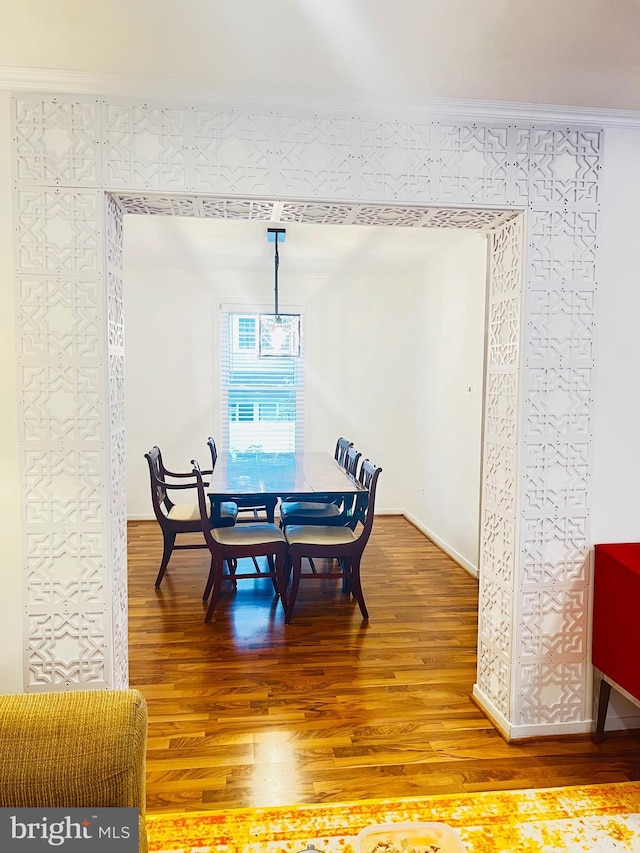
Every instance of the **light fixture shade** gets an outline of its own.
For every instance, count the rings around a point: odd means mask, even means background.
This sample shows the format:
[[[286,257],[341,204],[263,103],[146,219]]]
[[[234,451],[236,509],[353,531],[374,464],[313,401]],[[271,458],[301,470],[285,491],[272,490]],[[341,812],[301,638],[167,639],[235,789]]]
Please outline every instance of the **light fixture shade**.
[[[300,355],[300,314],[281,314],[259,314],[259,357],[296,357]]]

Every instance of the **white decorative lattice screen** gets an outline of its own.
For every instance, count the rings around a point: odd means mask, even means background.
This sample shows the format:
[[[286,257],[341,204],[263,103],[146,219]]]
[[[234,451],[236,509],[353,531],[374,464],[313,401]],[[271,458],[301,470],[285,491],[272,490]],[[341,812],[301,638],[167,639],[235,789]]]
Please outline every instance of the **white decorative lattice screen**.
[[[124,498],[124,335],[121,264],[122,218],[125,212],[410,227],[470,227],[493,231],[485,430],[478,679],[475,692],[481,702],[516,731],[570,730],[591,715],[587,696],[588,576],[587,567],[595,276],[601,130],[584,127],[536,126],[515,122],[474,122],[425,115],[396,117],[288,108],[241,111],[226,105],[171,105],[118,99],[29,94],[13,98],[16,251],[22,421],[22,471],[24,500],[25,676],[27,689],[51,689],[92,684],[115,686],[126,682],[126,562]]]

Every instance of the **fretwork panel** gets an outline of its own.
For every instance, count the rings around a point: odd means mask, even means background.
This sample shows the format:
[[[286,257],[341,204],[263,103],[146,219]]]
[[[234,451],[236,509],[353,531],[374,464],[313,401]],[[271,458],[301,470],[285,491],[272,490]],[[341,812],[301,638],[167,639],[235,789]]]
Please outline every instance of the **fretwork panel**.
[[[25,667],[29,688],[63,687],[70,684],[126,684],[126,519],[124,509],[124,344],[122,233],[125,212],[292,222],[476,229],[493,232],[488,312],[483,503],[481,527],[480,594],[486,605],[479,644],[478,689],[487,702],[514,725],[550,727],[585,719],[586,652],[578,639],[589,629],[586,601],[592,397],[596,295],[595,273],[602,132],[596,129],[533,125],[526,122],[477,122],[433,115],[394,115],[286,107],[239,111],[236,105],[170,105],[123,99],[33,94],[13,100],[16,255],[23,456],[25,545],[34,574],[26,569]],[[98,597],[98,604],[54,578],[85,561],[79,588]],[[50,608],[64,599],[67,615],[57,620]],[[46,570],[33,562],[37,550],[47,555]],[[73,557],[65,554],[60,539],[66,532]],[[506,648],[510,622],[515,643]],[[99,567],[88,542],[101,553]],[[529,595],[538,584],[539,600]],[[546,602],[555,616],[544,616]],[[567,634],[558,640],[558,623]]]

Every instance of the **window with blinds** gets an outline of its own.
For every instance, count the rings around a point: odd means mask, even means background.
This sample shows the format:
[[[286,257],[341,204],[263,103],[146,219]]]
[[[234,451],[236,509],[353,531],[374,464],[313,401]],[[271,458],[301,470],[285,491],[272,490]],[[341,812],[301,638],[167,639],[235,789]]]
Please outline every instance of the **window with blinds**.
[[[221,310],[221,375],[222,447],[232,454],[259,452],[278,454],[292,454],[302,448],[304,416],[304,357],[302,343],[300,357],[261,358],[258,354],[258,337],[259,325],[258,314]]]

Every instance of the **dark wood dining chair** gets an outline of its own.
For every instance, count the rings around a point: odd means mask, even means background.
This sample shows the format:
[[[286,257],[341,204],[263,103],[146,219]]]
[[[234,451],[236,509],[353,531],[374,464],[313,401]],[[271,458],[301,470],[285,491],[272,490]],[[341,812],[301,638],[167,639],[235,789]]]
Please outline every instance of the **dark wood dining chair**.
[[[247,522],[252,523],[260,519],[259,513],[263,513],[267,521],[272,524],[275,522],[275,509],[277,504],[278,498],[267,495],[243,495],[241,496],[233,496],[232,500],[238,507],[239,513],[238,522],[244,523]],[[212,469],[215,468],[218,456],[216,444],[214,438],[210,436],[207,441],[211,456]],[[241,517],[250,513],[250,517]]]
[[[349,448],[353,446],[354,443],[343,437],[341,435],[337,440],[335,449],[334,453],[334,457],[340,465],[344,466],[344,462],[346,454]]]
[[[340,498],[331,497],[328,501],[282,501],[280,508],[280,525],[285,528],[290,525],[303,525],[307,524],[328,525],[343,525],[349,523],[354,507],[353,495],[346,495]],[[353,446],[349,446],[342,458],[342,465],[350,476],[355,479],[361,454]]]
[[[368,619],[368,613],[363,595],[360,577],[360,565],[363,552],[370,536],[374,518],[375,496],[378,478],[382,470],[367,459],[362,463],[358,477],[359,481],[368,492],[358,494],[353,516],[347,526],[292,525],[285,527],[284,532],[288,544],[287,571],[293,575],[286,608],[285,622],[291,622],[301,579],[340,578],[343,582],[343,590],[351,593],[358,603],[363,619]],[[326,572],[317,569],[311,573],[302,573],[302,560],[304,558],[329,558],[329,568]],[[338,560],[339,570],[334,570],[334,560]]]
[[[277,525],[270,523],[247,523],[224,528],[211,528],[209,521],[210,508],[201,471],[196,460],[192,460],[194,477],[196,481],[201,528],[208,548],[211,554],[210,570],[203,596],[203,602],[210,601],[204,621],[210,622],[219,598],[225,577],[224,570],[225,562],[229,569],[229,575],[235,586],[237,580],[248,578],[270,578],[286,612],[287,604],[285,566],[287,547],[285,537]],[[245,557],[253,558],[253,569],[249,571],[238,571],[238,560]],[[267,557],[268,571],[261,570],[255,558],[259,556]]]
[[[167,568],[173,550],[188,550],[208,547],[206,542],[175,545],[177,534],[200,533],[202,528],[199,505],[197,499],[197,484],[192,473],[180,473],[169,471],[164,465],[160,449],[155,445],[145,456],[149,467],[152,502],[154,513],[161,529],[163,538],[163,553],[159,570],[154,587],[159,588]],[[220,524],[225,527],[234,525],[237,517],[237,506],[231,502],[224,502],[221,507],[221,517]],[[174,503],[168,495],[174,491],[179,492],[192,491],[193,501],[186,503]],[[189,482],[172,483],[167,478],[176,479]]]

